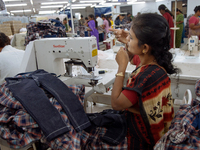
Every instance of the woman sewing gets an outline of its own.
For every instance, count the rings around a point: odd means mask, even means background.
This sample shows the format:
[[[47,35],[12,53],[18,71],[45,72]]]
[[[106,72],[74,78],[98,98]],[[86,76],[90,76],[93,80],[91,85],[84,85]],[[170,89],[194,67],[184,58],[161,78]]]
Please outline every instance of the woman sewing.
[[[155,144],[168,130],[174,115],[171,91],[171,82],[168,75],[175,74],[179,71],[172,64],[172,55],[169,51],[170,47],[170,31],[168,23],[164,17],[156,14],[140,14],[133,22],[127,37],[127,33],[121,30],[109,29],[114,32],[118,40],[126,44],[126,50],[121,47],[116,56],[116,61],[118,64],[118,69],[113,87],[111,98],[111,103],[114,110],[125,110],[125,113],[128,126],[127,138],[128,140],[128,150],[143,150],[152,149]],[[127,86],[123,88],[123,83],[126,70],[130,55],[138,55],[140,59],[140,64],[132,73],[127,82]]]

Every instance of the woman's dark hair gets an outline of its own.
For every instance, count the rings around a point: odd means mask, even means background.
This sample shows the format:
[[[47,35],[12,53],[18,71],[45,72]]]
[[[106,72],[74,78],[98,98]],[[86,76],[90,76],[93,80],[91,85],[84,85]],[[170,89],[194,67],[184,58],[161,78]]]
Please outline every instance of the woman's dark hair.
[[[142,14],[136,17],[136,18],[133,22],[131,28],[138,40],[138,46],[140,46],[144,44],[148,44],[150,47],[151,53],[155,58],[158,64],[164,68],[167,72],[169,74],[171,74],[178,73],[179,69],[175,68],[172,64],[173,58],[172,54],[169,52],[170,46],[170,31],[168,23],[166,19],[160,15],[152,13],[147,13],[149,14]]]
[[[182,13],[183,15],[183,12],[179,9],[177,7],[176,11]]]
[[[10,45],[10,41],[9,37],[4,34],[5,33],[0,32],[0,48],[4,48],[6,45]]]
[[[98,23],[95,19],[93,14],[90,14],[89,17],[93,20],[95,21],[95,27],[97,28],[98,27]]]
[[[105,18],[108,22],[109,24],[109,28],[111,25],[111,23],[109,19],[109,16],[106,17],[103,13],[101,16],[101,18]]]
[[[85,20],[88,20],[88,17],[85,17]]]
[[[197,5],[194,9],[194,12],[197,13],[195,12],[200,11],[200,4],[198,7]]]
[[[161,4],[158,8],[158,10],[165,10],[163,11],[168,12],[174,19],[174,15],[170,12],[172,11],[169,11],[167,7],[163,4]]]
[[[67,18],[64,18],[63,21],[67,21]]]

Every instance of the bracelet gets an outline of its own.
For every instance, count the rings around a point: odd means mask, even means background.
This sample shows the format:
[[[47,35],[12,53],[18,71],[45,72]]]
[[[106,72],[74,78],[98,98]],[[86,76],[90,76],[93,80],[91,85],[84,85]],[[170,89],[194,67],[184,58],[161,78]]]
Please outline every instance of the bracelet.
[[[124,77],[124,76],[123,72],[120,72],[115,75],[116,77],[121,76],[119,77]]]

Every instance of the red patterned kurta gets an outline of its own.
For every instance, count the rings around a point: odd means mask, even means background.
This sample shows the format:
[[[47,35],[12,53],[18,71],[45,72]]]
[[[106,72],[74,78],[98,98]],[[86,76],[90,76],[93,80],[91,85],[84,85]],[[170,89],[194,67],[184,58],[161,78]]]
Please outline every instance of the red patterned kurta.
[[[150,65],[143,66],[136,69],[132,74],[129,80],[128,79],[127,87],[124,88],[123,94],[134,104],[133,106],[137,113],[133,113],[128,111],[126,113],[128,128],[127,139],[128,137],[128,144],[129,150],[142,149],[149,150],[147,149],[152,149],[156,142],[167,132],[173,118],[174,114],[172,98],[171,93],[171,83],[170,79],[167,74],[163,68],[157,65],[150,64]],[[132,92],[133,96],[131,99],[130,92]]]

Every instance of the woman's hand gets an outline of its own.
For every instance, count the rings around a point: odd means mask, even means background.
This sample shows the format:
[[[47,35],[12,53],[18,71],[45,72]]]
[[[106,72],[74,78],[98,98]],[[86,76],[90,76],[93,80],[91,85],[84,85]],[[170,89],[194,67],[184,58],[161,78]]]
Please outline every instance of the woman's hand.
[[[127,44],[128,40],[127,41],[127,37],[129,33],[129,31],[125,31],[122,29],[115,29],[109,28],[110,31],[114,31],[112,32],[114,33],[116,38],[117,38],[117,40],[125,44]]]
[[[129,57],[127,53],[124,49],[125,48],[121,47],[116,56],[116,62],[117,62],[119,66],[119,70],[121,71],[125,71],[129,61]]]

